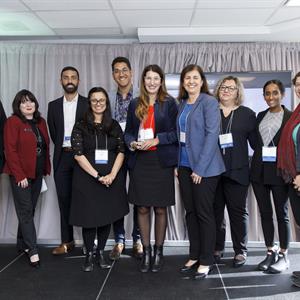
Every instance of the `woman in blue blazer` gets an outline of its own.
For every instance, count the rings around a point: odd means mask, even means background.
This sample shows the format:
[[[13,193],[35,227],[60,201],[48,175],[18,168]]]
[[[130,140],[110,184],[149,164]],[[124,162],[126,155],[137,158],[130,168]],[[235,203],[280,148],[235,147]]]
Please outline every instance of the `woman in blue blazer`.
[[[186,212],[186,221],[190,244],[190,250],[189,259],[180,271],[185,274],[196,268],[193,278],[198,279],[206,278],[214,262],[213,255],[215,243],[215,235],[214,202],[215,194],[220,175],[225,171],[225,168],[218,144],[218,139],[220,124],[220,119],[219,106],[217,101],[214,97],[210,96],[206,79],[202,69],[197,65],[188,65],[181,71],[179,94],[180,105],[177,120],[177,134],[180,141],[179,153],[178,174],[181,195]]]
[[[160,67],[156,65],[150,65],[144,68],[141,78],[140,96],[132,101],[131,101],[128,109],[125,133],[125,142],[131,151],[128,158],[128,165],[130,172],[129,195],[129,202],[138,206],[138,219],[144,251],[142,262],[140,268],[140,272],[147,272],[151,269],[152,272],[157,272],[161,269],[163,261],[163,245],[165,237],[167,222],[167,206],[175,205],[174,169],[177,163],[177,143],[176,126],[177,106],[175,100],[167,94],[164,74]],[[155,239],[153,263],[151,268],[151,250],[150,237],[151,225],[150,221],[151,213],[152,206],[155,214]]]

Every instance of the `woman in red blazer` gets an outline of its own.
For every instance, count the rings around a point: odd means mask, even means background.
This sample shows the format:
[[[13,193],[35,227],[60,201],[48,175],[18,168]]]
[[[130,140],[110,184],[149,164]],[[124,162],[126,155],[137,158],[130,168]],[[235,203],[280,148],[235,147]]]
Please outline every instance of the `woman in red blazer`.
[[[33,219],[35,209],[41,189],[43,175],[50,175],[49,138],[46,123],[38,111],[39,105],[34,95],[29,90],[21,90],[16,95],[12,104],[13,112],[12,116],[7,119],[4,129],[4,148],[6,160],[4,168],[4,173],[10,174],[10,181],[13,194],[17,217],[19,222],[17,240],[17,247],[19,251],[23,251],[28,254],[30,265],[34,267],[38,267],[40,262],[37,249],[36,232]]]

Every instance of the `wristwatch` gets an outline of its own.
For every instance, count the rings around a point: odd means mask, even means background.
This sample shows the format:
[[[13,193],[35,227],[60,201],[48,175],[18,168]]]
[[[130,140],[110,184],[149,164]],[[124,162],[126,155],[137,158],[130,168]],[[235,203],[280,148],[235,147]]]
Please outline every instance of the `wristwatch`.
[[[96,181],[100,181],[99,180],[101,176],[99,174],[98,172],[95,178]]]

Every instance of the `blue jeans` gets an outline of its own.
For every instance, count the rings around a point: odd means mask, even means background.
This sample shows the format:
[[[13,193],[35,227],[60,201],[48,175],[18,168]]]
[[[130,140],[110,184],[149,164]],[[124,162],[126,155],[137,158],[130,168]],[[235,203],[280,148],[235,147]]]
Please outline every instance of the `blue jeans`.
[[[118,220],[113,223],[113,229],[116,243],[120,243],[125,244],[125,236],[124,221],[124,217]],[[140,240],[140,232],[138,224],[137,215],[137,208],[138,207],[134,206],[133,219],[133,228],[132,235],[133,241],[134,243]]]

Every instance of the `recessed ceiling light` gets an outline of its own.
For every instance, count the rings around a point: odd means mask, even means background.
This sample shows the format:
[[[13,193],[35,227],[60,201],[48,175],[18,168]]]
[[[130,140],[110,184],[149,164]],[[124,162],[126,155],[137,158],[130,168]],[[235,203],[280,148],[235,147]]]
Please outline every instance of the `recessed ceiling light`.
[[[288,0],[285,4],[285,6],[300,6],[300,0]]]

